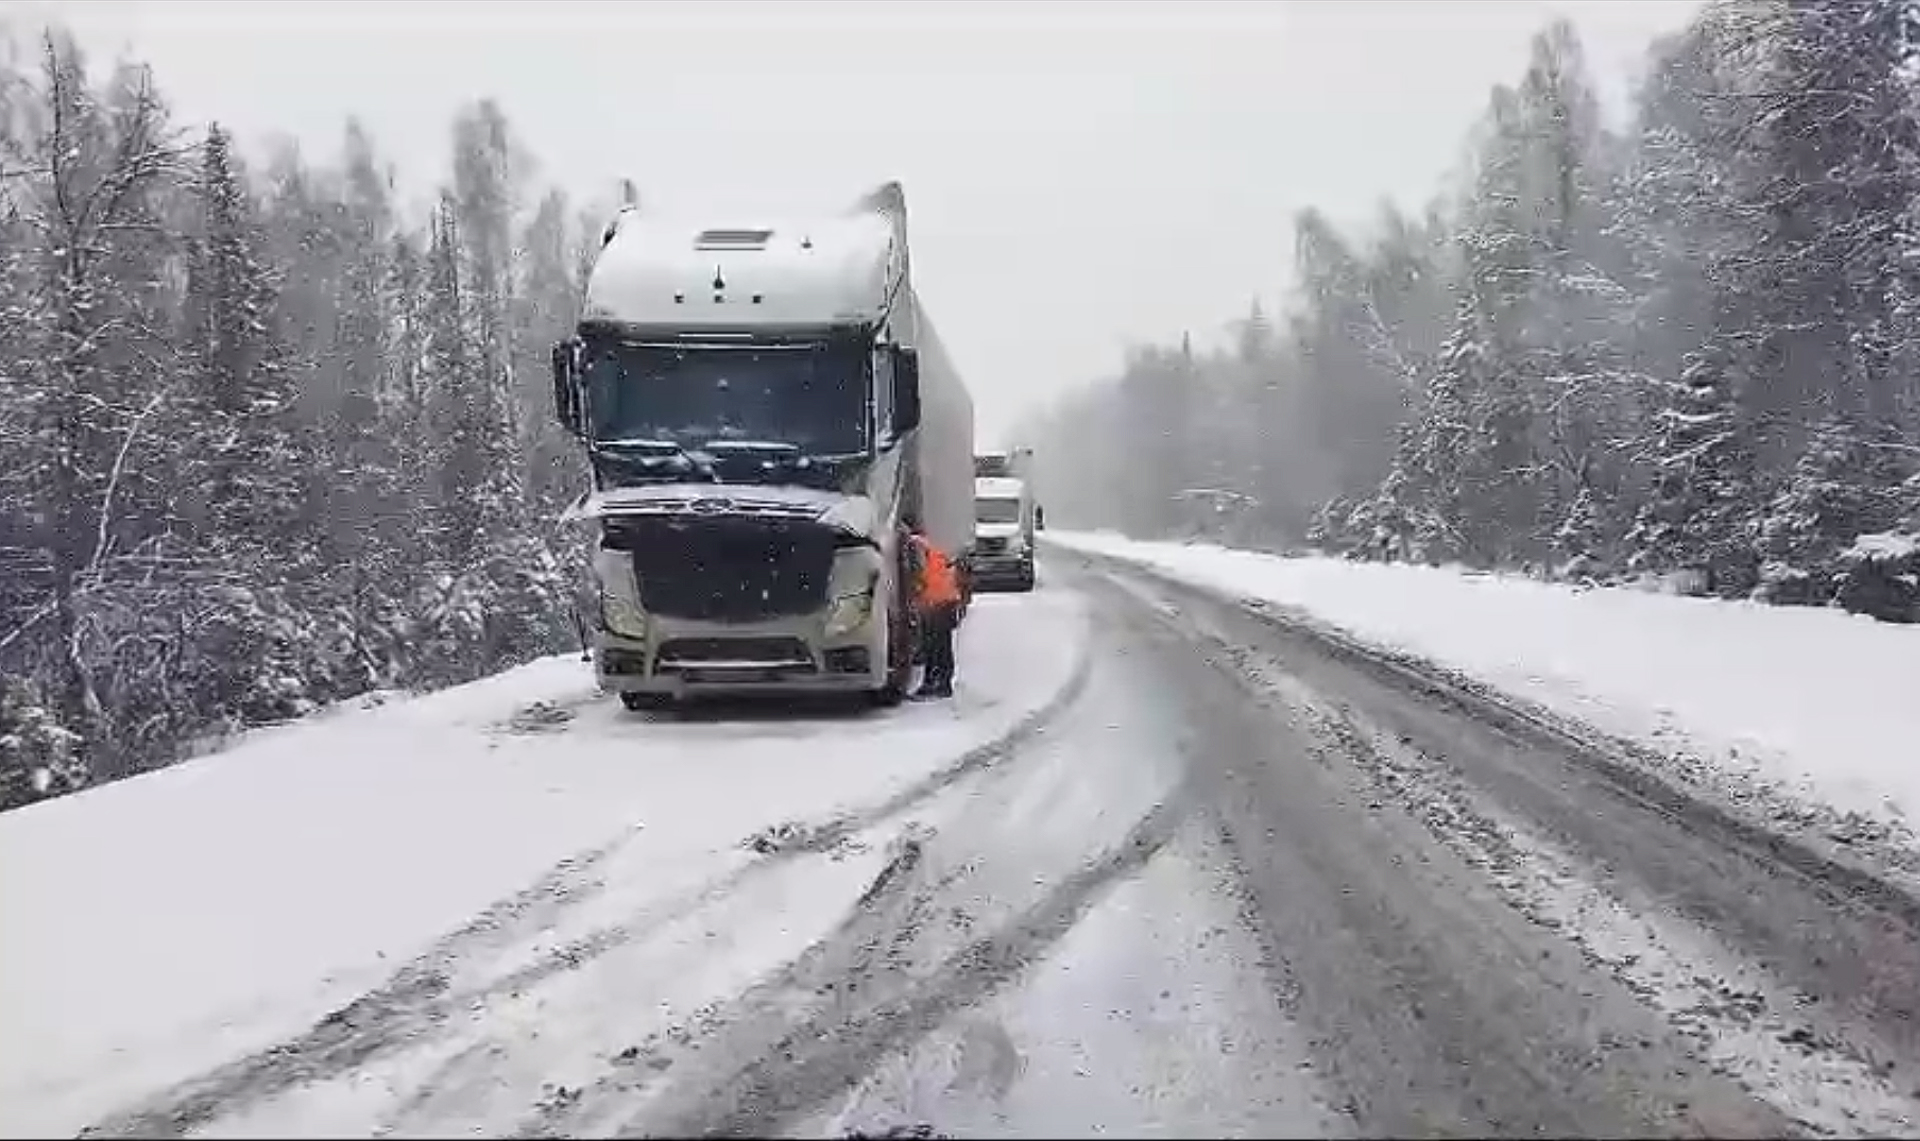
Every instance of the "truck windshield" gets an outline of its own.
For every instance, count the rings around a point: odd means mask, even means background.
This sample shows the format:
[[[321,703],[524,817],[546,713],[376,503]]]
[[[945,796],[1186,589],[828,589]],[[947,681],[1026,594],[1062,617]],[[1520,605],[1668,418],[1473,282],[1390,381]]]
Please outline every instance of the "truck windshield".
[[[1019,500],[1011,498],[981,498],[976,501],[976,519],[978,523],[999,524],[1019,523],[1021,517]]]
[[[728,442],[786,444],[810,455],[836,456],[862,453],[867,446],[869,352],[854,340],[780,345],[661,345],[589,339],[586,350],[585,379],[593,439],[601,443],[657,441],[690,448]]]

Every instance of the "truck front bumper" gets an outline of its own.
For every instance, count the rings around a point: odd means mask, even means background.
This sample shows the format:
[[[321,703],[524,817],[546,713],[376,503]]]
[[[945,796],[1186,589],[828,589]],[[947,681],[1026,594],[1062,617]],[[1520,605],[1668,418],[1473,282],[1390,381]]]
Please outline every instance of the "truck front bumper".
[[[603,688],[615,692],[679,696],[782,692],[869,692],[881,688],[886,680],[884,623],[870,615],[863,623],[834,637],[826,637],[824,615],[811,615],[749,624],[726,624],[648,616],[646,636],[635,638],[601,628],[596,634],[594,653],[596,669]]]
[[[997,554],[987,555],[975,554],[970,561],[970,571],[976,590],[988,591],[1005,588],[1030,589],[1035,581],[1035,564],[1031,552],[1019,555]]]

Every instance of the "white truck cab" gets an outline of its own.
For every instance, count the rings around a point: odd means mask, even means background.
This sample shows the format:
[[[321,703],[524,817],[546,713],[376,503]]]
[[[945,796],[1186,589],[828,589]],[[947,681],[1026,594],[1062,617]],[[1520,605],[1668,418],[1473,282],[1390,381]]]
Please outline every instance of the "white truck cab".
[[[742,226],[622,211],[605,230],[575,335],[554,347],[555,416],[583,446],[592,483],[567,516],[599,532],[591,566],[599,598],[592,647],[601,682],[632,708],[705,691],[862,691],[889,702],[903,694],[911,675],[910,589],[901,555],[905,530],[921,527],[936,544],[964,559],[974,534],[968,473],[974,421],[971,400],[911,285],[903,193],[890,183],[842,214]]]
[[[974,503],[975,528],[970,573],[975,590],[1031,592],[1035,584],[1035,532],[1044,525],[1028,480],[1017,474],[1011,458],[1003,453],[983,453],[975,458]]]

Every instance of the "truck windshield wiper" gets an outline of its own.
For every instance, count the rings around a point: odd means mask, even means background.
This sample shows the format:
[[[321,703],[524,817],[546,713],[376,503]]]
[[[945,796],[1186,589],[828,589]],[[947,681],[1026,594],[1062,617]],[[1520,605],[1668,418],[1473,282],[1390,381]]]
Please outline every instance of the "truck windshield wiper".
[[[693,472],[712,482],[718,482],[718,477],[709,464],[704,463],[683,447],[671,441],[654,439],[607,439],[593,441],[591,446],[594,450],[611,453],[619,460],[636,463],[644,469],[664,468],[677,472]]]
[[[815,455],[790,442],[761,440],[717,440],[702,444],[700,449],[714,455],[728,453],[754,455],[770,466],[775,464],[801,467],[824,466],[836,457]]]
[[[707,450],[738,450],[796,454],[802,452],[798,445],[784,441],[744,439],[746,440],[715,440],[707,442],[702,446]]]
[[[711,454],[753,455],[768,461],[796,461],[804,457],[804,453],[796,444],[780,441],[746,440],[713,440],[702,444],[700,449]]]

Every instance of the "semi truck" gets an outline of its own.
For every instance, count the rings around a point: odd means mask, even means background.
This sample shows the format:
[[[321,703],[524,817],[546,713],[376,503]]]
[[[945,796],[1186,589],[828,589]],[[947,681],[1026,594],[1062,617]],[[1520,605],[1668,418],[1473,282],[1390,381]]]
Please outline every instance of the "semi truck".
[[[975,589],[985,591],[1008,589],[1025,593],[1035,589],[1035,532],[1044,528],[1043,512],[1032,493],[1023,452],[984,452],[974,456],[975,538],[969,576]]]
[[[574,335],[553,347],[554,414],[583,447],[591,484],[565,515],[593,531],[591,650],[600,682],[633,710],[705,693],[829,691],[864,694],[885,705],[910,689],[915,659],[907,528],[919,526],[933,543],[964,564],[973,548],[973,404],[913,284],[903,188],[890,181],[839,214],[753,224],[683,219],[623,207],[604,230]]]

